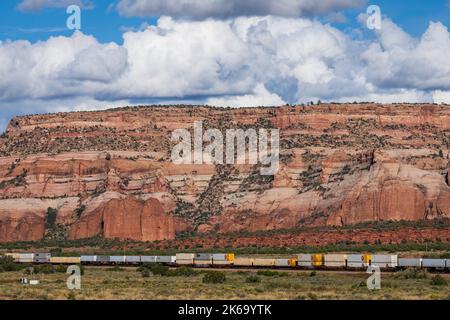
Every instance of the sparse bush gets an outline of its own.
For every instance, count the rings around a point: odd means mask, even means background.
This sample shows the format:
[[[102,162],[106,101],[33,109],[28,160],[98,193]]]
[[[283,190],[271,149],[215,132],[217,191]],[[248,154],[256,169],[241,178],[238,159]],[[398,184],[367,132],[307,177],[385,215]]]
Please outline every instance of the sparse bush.
[[[431,283],[431,285],[436,286],[447,286],[447,280],[440,275],[436,275],[432,278]]]
[[[246,283],[260,283],[261,281],[259,277],[255,275],[253,275],[246,278]]]
[[[12,257],[6,256],[2,257],[0,257],[0,273],[3,272],[16,271],[20,270],[24,268],[24,266],[19,264],[15,263]]]
[[[397,271],[396,277],[400,278],[409,279],[424,279],[428,278],[428,274],[426,270],[422,270],[417,268],[408,268],[408,269],[398,272]]]
[[[257,275],[271,277],[280,277],[287,276],[288,274],[283,272],[279,272],[270,270],[259,270],[257,273]]]
[[[215,271],[208,271],[204,276],[202,282],[205,283],[210,283],[214,284],[223,283],[225,282],[226,278],[225,274],[223,272]]]

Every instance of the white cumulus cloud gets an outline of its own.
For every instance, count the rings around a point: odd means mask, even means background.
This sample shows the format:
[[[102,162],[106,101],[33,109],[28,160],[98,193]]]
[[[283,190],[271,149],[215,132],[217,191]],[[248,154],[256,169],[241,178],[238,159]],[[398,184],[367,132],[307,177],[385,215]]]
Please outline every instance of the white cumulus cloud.
[[[386,18],[373,40],[355,40],[343,32],[327,24],[306,18],[267,17],[240,17],[231,19],[194,21],[161,17],[156,26],[144,26],[139,30],[125,31],[123,44],[101,43],[94,37],[78,32],[69,37],[58,36],[34,43],[26,41],[0,41],[0,111],[4,116],[26,106],[27,114],[34,100],[37,112],[48,112],[62,105],[67,110],[88,108],[89,104],[105,106],[120,103],[158,103],[184,101],[230,106],[271,105],[321,100],[325,101],[434,102],[450,103],[450,65],[448,55],[450,51],[450,33],[441,22],[432,22],[421,37],[412,37]]]

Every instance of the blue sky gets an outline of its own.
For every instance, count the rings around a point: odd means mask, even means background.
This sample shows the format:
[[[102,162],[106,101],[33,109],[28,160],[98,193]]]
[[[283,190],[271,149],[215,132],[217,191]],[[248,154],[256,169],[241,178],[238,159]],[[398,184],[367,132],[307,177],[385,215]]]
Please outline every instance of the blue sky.
[[[277,0],[215,0],[213,6],[205,6],[206,0],[99,0],[2,0],[0,4],[0,131],[4,129],[11,117],[24,114],[100,109],[131,104],[186,103],[236,107],[243,106],[276,105],[320,100],[340,102],[371,101],[384,103],[399,102],[425,102],[450,103],[450,0],[381,0],[372,2],[364,0],[331,0],[326,2],[303,0],[283,0],[284,7],[278,6]],[[82,4],[82,30],[76,32],[66,29],[66,6],[73,3]],[[366,8],[374,3],[382,10],[383,23],[381,30],[368,30],[364,23]]]
[[[4,40],[9,39],[15,40],[20,39],[26,39],[33,42],[46,39],[51,36],[58,35],[69,35],[73,32],[66,28],[67,15],[64,8],[49,8],[34,12],[20,12],[17,7],[21,0],[5,0],[0,3],[0,39]],[[450,0],[381,0],[368,2],[368,4],[375,4],[380,6],[383,14],[388,16],[407,32],[415,36],[420,36],[427,28],[430,21],[439,21],[450,27]],[[95,8],[82,11],[83,25],[82,29],[84,33],[94,35],[101,42],[113,41],[122,44],[122,35],[125,28],[130,27],[138,28],[142,23],[155,24],[157,17],[142,18],[121,16],[116,10],[109,8],[113,1],[109,0],[95,1]],[[342,10],[348,21],[344,23],[331,23],[338,28],[344,30],[358,26],[357,17],[368,5],[355,9]],[[327,18],[319,17],[322,21],[327,21]]]

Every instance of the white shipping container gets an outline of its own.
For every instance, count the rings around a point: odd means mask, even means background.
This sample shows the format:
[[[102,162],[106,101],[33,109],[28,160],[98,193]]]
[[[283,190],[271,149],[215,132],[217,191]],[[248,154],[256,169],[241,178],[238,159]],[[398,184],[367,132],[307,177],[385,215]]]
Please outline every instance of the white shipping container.
[[[117,263],[125,263],[125,256],[110,256],[110,262]]]
[[[177,253],[176,255],[176,259],[179,260],[193,260],[195,258],[195,254],[189,253]]]
[[[327,267],[345,267],[346,265],[346,255],[344,254],[325,254],[324,257],[324,265]]]
[[[239,266],[253,266],[253,260],[255,259],[249,258],[243,258],[239,257],[234,259],[234,265]]]
[[[140,256],[140,259],[142,263],[156,263],[156,258],[158,257],[154,256]]]
[[[156,256],[156,262],[159,263],[175,263],[176,261],[176,256]]]
[[[347,255],[347,267],[352,268],[362,268],[368,265],[368,264],[364,262],[364,255],[358,254],[351,254]]]
[[[140,256],[125,256],[125,262],[128,263],[137,263],[141,262],[140,260]]]
[[[371,258],[371,264],[377,266],[381,268],[390,268],[397,267],[398,261],[398,256],[396,255],[372,255]]]
[[[192,259],[177,259],[176,262],[177,264],[182,265],[192,265],[194,264],[194,260]]]
[[[300,267],[312,267],[312,256],[309,254],[299,254],[298,257],[298,261],[297,265]]]
[[[260,258],[254,258],[253,261],[253,266],[275,266],[275,263],[276,259]]]
[[[282,267],[287,267],[291,266],[289,264],[289,259],[276,259],[275,262],[275,266]]]
[[[226,254],[213,254],[213,260],[217,260],[224,261],[226,260]]]
[[[83,262],[96,262],[97,260],[97,256],[86,255],[82,255],[80,258],[80,261]]]

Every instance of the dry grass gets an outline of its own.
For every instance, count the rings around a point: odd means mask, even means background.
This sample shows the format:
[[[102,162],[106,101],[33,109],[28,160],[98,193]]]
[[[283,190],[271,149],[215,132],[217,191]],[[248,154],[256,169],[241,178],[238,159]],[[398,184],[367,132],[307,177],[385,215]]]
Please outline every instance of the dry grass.
[[[22,272],[8,272],[0,274],[0,299],[66,299],[70,298],[81,299],[378,299],[450,299],[450,286],[432,286],[429,279],[408,279],[391,274],[382,274],[382,289],[377,291],[369,291],[365,284],[368,276],[364,273],[343,273],[317,272],[315,276],[311,276],[311,272],[305,271],[288,272],[288,276],[260,277],[261,281],[257,283],[249,283],[245,280],[256,272],[250,271],[226,271],[226,282],[222,284],[208,284],[202,283],[203,274],[191,277],[171,277],[151,276],[145,279],[133,268],[114,271],[103,268],[90,268],[85,269],[85,274],[82,278],[82,289],[71,294],[66,287],[67,274],[58,274],[40,275],[36,277],[42,282],[37,286],[24,286],[19,283]],[[443,276],[450,282],[450,275]]]

